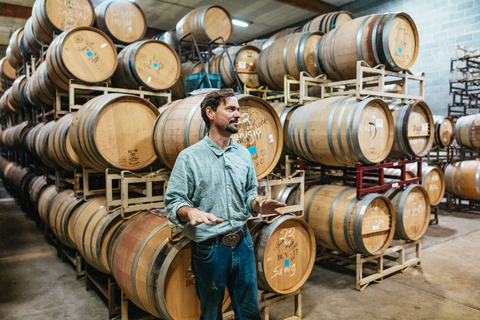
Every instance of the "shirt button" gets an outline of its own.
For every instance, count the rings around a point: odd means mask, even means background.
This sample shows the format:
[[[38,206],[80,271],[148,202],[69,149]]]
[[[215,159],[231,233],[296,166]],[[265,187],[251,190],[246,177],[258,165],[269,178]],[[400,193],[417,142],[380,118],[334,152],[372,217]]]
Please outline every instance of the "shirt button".
[[[227,188],[231,187],[229,186],[231,185],[227,185]]]

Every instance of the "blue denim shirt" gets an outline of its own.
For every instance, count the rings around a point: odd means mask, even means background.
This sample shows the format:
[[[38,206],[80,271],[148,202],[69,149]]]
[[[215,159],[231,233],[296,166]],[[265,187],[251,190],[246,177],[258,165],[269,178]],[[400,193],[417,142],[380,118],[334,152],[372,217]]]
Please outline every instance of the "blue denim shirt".
[[[251,214],[256,215],[249,205],[257,194],[258,183],[252,158],[248,150],[244,147],[230,139],[230,144],[224,151],[207,136],[204,139],[181,152],[176,161],[169,180],[165,200],[166,212],[169,220],[183,228],[185,236],[197,243],[221,234],[239,230],[245,223]],[[178,219],[176,213],[183,206],[193,207],[212,214],[225,221],[218,224],[212,222],[208,225],[202,224],[195,227],[188,223],[181,223]]]

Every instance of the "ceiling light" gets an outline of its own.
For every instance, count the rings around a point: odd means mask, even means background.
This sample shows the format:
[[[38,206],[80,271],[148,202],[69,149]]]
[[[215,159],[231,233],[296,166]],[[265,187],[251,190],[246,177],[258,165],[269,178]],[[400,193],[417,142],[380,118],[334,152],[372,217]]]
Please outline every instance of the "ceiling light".
[[[232,19],[232,23],[237,26],[242,27],[248,27],[249,23],[246,22],[241,20],[236,19]]]

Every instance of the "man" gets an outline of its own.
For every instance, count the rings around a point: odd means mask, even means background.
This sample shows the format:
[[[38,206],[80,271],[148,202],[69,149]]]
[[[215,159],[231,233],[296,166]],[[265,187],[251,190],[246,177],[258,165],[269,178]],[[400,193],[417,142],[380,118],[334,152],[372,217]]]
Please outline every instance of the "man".
[[[280,213],[276,209],[286,205],[274,200],[268,200],[261,202],[257,199],[257,182],[252,158],[248,150],[231,139],[231,135],[238,132],[238,126],[240,115],[238,102],[232,89],[222,89],[208,93],[201,105],[201,113],[209,132],[203,140],[182,151],[177,159],[170,178],[165,199],[167,215],[170,221],[182,227],[186,237],[192,240],[192,268],[195,275],[196,292],[201,304],[201,319],[208,320],[222,319],[222,305],[226,288],[228,289],[236,319],[261,319],[258,300],[255,262],[251,237],[245,222],[251,214],[257,215],[261,210],[263,214]]]

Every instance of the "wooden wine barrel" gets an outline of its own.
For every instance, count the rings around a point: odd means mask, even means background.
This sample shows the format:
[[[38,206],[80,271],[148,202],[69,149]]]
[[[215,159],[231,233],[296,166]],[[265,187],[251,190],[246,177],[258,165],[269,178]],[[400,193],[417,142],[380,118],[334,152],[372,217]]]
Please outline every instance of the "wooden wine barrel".
[[[60,32],[73,29],[73,28],[86,26],[89,27],[93,26],[95,16],[93,6],[90,0],[63,1],[53,0],[36,0],[32,9],[32,26],[35,37],[46,44],[49,44],[53,41],[53,32]]]
[[[257,47],[259,50],[263,50],[265,48],[264,46],[268,39],[256,39],[251,41],[247,43],[246,44],[246,45],[253,46]]]
[[[16,169],[18,166],[16,163],[12,162],[7,162],[4,167],[2,173],[2,180],[7,181],[8,184],[8,178],[11,171]]]
[[[288,205],[296,205],[297,203],[297,198],[299,190],[299,184],[292,184],[290,185],[276,186],[272,186],[272,191],[271,198]]]
[[[314,233],[312,229],[305,221],[293,216],[286,215],[281,217],[270,224],[264,223],[260,223],[251,229],[254,248],[255,259],[257,263],[257,280],[259,288],[269,292],[281,294],[288,294],[293,292],[300,288],[309,277],[314,265],[316,252],[316,246]]]
[[[47,62],[42,62],[35,72],[33,74],[31,78],[27,80],[22,91],[23,96],[25,96],[28,101],[30,106],[34,108],[39,109],[43,106],[50,107],[52,106],[56,96],[56,92],[55,88],[50,80],[48,73],[47,66]]]
[[[38,199],[38,208],[39,216],[45,225],[46,226],[50,228],[49,223],[50,206],[52,199],[59,193],[57,193],[55,185],[50,185],[41,193]]]
[[[49,156],[48,151],[48,140],[50,133],[52,129],[55,124],[55,121],[51,121],[47,123],[42,127],[40,127],[35,135],[35,150],[38,157],[45,165],[51,168],[56,168],[57,166],[56,162]]]
[[[3,94],[0,98],[0,113],[4,114],[8,114],[17,113],[18,110],[15,109],[11,102],[12,100],[12,87],[9,87]]]
[[[389,156],[392,159],[399,159],[405,156],[409,158],[420,157],[426,156],[432,147],[434,139],[434,121],[429,107],[423,100],[416,100],[404,103],[398,101],[388,102],[387,103],[392,111],[395,127],[394,143]]]
[[[111,274],[111,270],[108,264],[107,257],[107,251],[113,236],[116,231],[123,222],[120,209],[114,212],[107,212],[105,207],[106,203],[106,198],[102,196],[98,196],[82,204],[76,211],[73,223],[73,228],[74,242],[78,250],[88,263],[98,270],[107,274]]]
[[[218,38],[218,37],[222,37],[225,42],[227,42],[232,38],[234,27],[233,29],[232,19],[229,12],[222,7],[217,5],[213,5],[209,6],[200,7],[191,11],[182,18],[176,25],[176,36],[179,41],[187,34],[192,33],[196,42],[209,42]],[[191,41],[191,35],[184,38],[184,40]],[[221,40],[217,40],[216,43],[221,43]]]
[[[173,101],[174,100],[182,99],[186,97],[186,76],[204,71],[202,65],[200,62],[194,62],[188,61],[181,64],[181,72],[180,76],[175,84],[171,88]]]
[[[236,83],[235,72],[236,72],[240,81],[248,87],[260,87],[259,77],[257,71],[257,61],[261,50],[253,46],[234,46],[227,49],[231,59],[230,61],[226,53],[220,53],[221,57],[218,68],[224,87],[231,87]]]
[[[393,143],[393,119],[390,111],[383,100],[370,98],[359,101],[354,97],[333,97],[312,102],[294,110],[288,126],[288,147],[294,154],[312,162],[333,166],[355,166],[358,161],[368,164],[377,163],[383,161],[390,151]]]
[[[414,184],[408,186],[404,191],[402,188],[395,188],[388,190],[385,194],[391,201],[394,210],[396,214],[395,238],[405,240],[410,240],[412,241],[420,239],[426,231],[429,224],[431,212],[431,207],[428,195],[424,187]]]
[[[419,47],[419,39],[417,29],[411,17],[405,13],[394,13],[392,14],[375,14],[354,19],[345,23],[324,35],[317,47],[317,62],[323,74],[327,74],[329,79],[335,80],[350,79],[356,79],[356,65],[358,60],[363,60],[372,67],[383,63],[387,70],[398,71],[408,69],[412,67],[418,55]]]
[[[149,90],[161,90],[169,88],[175,84],[180,74],[180,59],[174,49],[169,45],[162,41],[156,40],[146,40],[134,43],[124,48],[119,54],[117,68],[114,75],[113,80],[118,86],[127,88],[136,89],[143,86]]]
[[[280,158],[283,139],[280,120],[274,109],[263,99],[247,95],[235,95],[240,107],[239,132],[232,135],[232,139],[248,149],[252,155],[255,167],[257,179],[264,178],[274,167]],[[153,132],[153,143],[159,160],[168,167],[172,169],[180,151],[203,139],[206,133],[206,127],[201,116],[200,105],[207,94],[199,94],[184,99],[171,102],[168,107],[157,120]]]
[[[23,122],[15,126],[15,128],[13,132],[14,145],[14,149],[18,151],[20,151],[23,149],[23,145],[22,141],[24,140],[25,136],[28,132],[30,127],[28,121],[23,121]]]
[[[70,113],[57,120],[53,126],[48,137],[48,149],[47,147],[48,156],[59,166],[68,171],[73,171],[78,168],[82,167],[80,159],[72,147],[70,140],[70,126],[75,115],[74,113]]]
[[[283,142],[284,140],[283,148],[283,152],[288,155],[292,156],[296,156],[292,150],[290,144],[289,134],[288,132],[293,111],[298,107],[294,106],[289,106],[282,102],[272,103],[272,104],[280,119],[282,125],[283,131]]]
[[[23,102],[22,99],[22,89],[25,84],[27,80],[27,79],[26,75],[20,75],[13,83],[11,89],[10,105],[17,111],[19,111],[25,107]]]
[[[374,193],[366,195],[361,201],[357,200],[355,188],[333,185],[324,185],[309,188],[305,195],[305,219],[314,231],[317,243],[329,249],[350,253],[362,253],[368,255],[380,254],[390,245],[395,232],[396,216],[389,199],[379,194]]]
[[[144,13],[140,6],[136,3],[128,0],[114,0],[110,1],[104,1],[95,7],[95,26],[107,34],[115,43],[128,44],[142,40],[147,30],[146,18]]]
[[[480,200],[480,160],[470,160],[468,161],[461,161],[450,164],[448,164],[445,170],[445,181],[446,191],[447,191],[457,196],[467,199],[476,200]]]
[[[141,214],[124,224],[115,235],[109,250],[112,263],[112,272],[119,286],[128,298],[143,310],[163,319],[173,319],[192,320],[200,318],[200,304],[195,292],[195,279],[191,267],[191,252],[190,241],[186,238],[174,243],[168,240],[169,232],[168,219],[149,213]],[[223,306],[224,310],[228,307],[230,300],[227,292]]]
[[[385,177],[383,182],[388,183],[398,181],[401,177],[401,169],[395,168],[385,168],[384,171],[384,175],[393,176],[396,178],[389,177]],[[409,170],[405,170],[405,179],[411,179],[416,177],[415,173],[414,172]]]
[[[38,133],[43,126],[45,126],[45,122],[41,122],[34,127],[27,133],[26,140],[26,145],[28,150],[37,158],[39,158],[37,153],[36,151],[35,144],[37,137]]]
[[[352,13],[348,11],[338,11],[336,12],[332,12],[328,13],[318,16],[307,23],[302,27],[302,32],[308,32],[319,31],[323,33],[326,33],[336,28],[353,19]]]
[[[15,196],[17,199],[20,197],[22,190],[22,183],[24,179],[29,173],[27,169],[28,168],[23,167],[20,165],[16,167],[15,168],[15,169],[10,172],[7,178],[9,183],[11,186]]]
[[[13,32],[10,38],[9,45],[6,51],[6,56],[11,66],[17,69],[23,64],[23,58],[20,47],[21,45],[21,39],[23,36],[24,32],[24,28],[22,27]]]
[[[421,185],[426,191],[429,196],[431,206],[434,206],[439,204],[443,198],[445,190],[445,180],[443,172],[441,168],[436,166],[430,166],[425,163],[422,163],[422,180]],[[417,177],[417,164],[410,164],[405,167]]]
[[[455,138],[458,143],[462,146],[469,148],[476,149],[480,148],[480,114],[475,114],[458,118],[455,127]]]
[[[170,30],[160,35],[155,36],[151,39],[163,41],[169,45],[174,48],[174,49],[178,54],[179,48],[179,44],[180,46],[178,39],[177,40],[176,30]]]
[[[291,28],[287,28],[276,33],[266,40],[263,46],[262,50],[263,50],[270,46],[277,41],[282,38],[289,35],[301,32],[301,28],[299,27],[295,27]]]
[[[39,206],[39,201],[40,197],[47,188],[48,186],[45,176],[39,176],[36,180],[32,185],[29,192],[29,195],[32,205],[35,210],[38,210]]]
[[[24,35],[22,39],[22,44],[20,45],[26,47],[26,48],[30,54],[38,58],[42,49],[42,44],[40,40],[34,35],[33,28],[33,18],[32,16],[28,18],[26,23],[24,27]]]
[[[74,241],[73,226],[74,219],[77,209],[84,203],[83,198],[76,198],[73,190],[67,189],[57,194],[52,200],[50,206],[49,225],[56,237],[64,244],[71,248],[76,249],[76,245]]]
[[[117,57],[116,48],[110,38],[104,32],[92,27],[78,27],[62,33],[54,39],[48,49],[45,57],[47,66],[48,76],[50,80],[59,90],[68,91],[70,80],[91,85],[106,81],[111,77],[115,70],[117,65]]]
[[[16,71],[14,67],[12,67],[6,57],[5,57],[1,59],[0,60],[0,78],[4,79],[8,81],[14,81],[16,78]],[[2,88],[5,90],[8,88]]]
[[[89,101],[79,109],[72,120],[69,133],[71,145],[78,156],[82,164],[91,168],[103,171],[107,168],[111,168],[131,170],[138,170],[151,164],[156,158],[151,138],[154,125],[159,113],[156,107],[148,101],[137,96],[122,94],[107,94],[95,98]]]
[[[455,125],[451,117],[446,117],[437,115],[433,115],[435,126],[434,145],[437,145],[441,147],[446,147],[451,145],[455,139]]]
[[[262,50],[258,58],[257,67],[260,83],[268,85],[271,89],[280,90],[284,90],[284,76],[289,75],[298,80],[302,71],[306,72],[314,77],[319,74],[319,70],[315,61],[315,48],[321,37],[321,33],[317,32],[310,32],[306,33],[297,33],[288,35],[278,40],[269,47]]]

